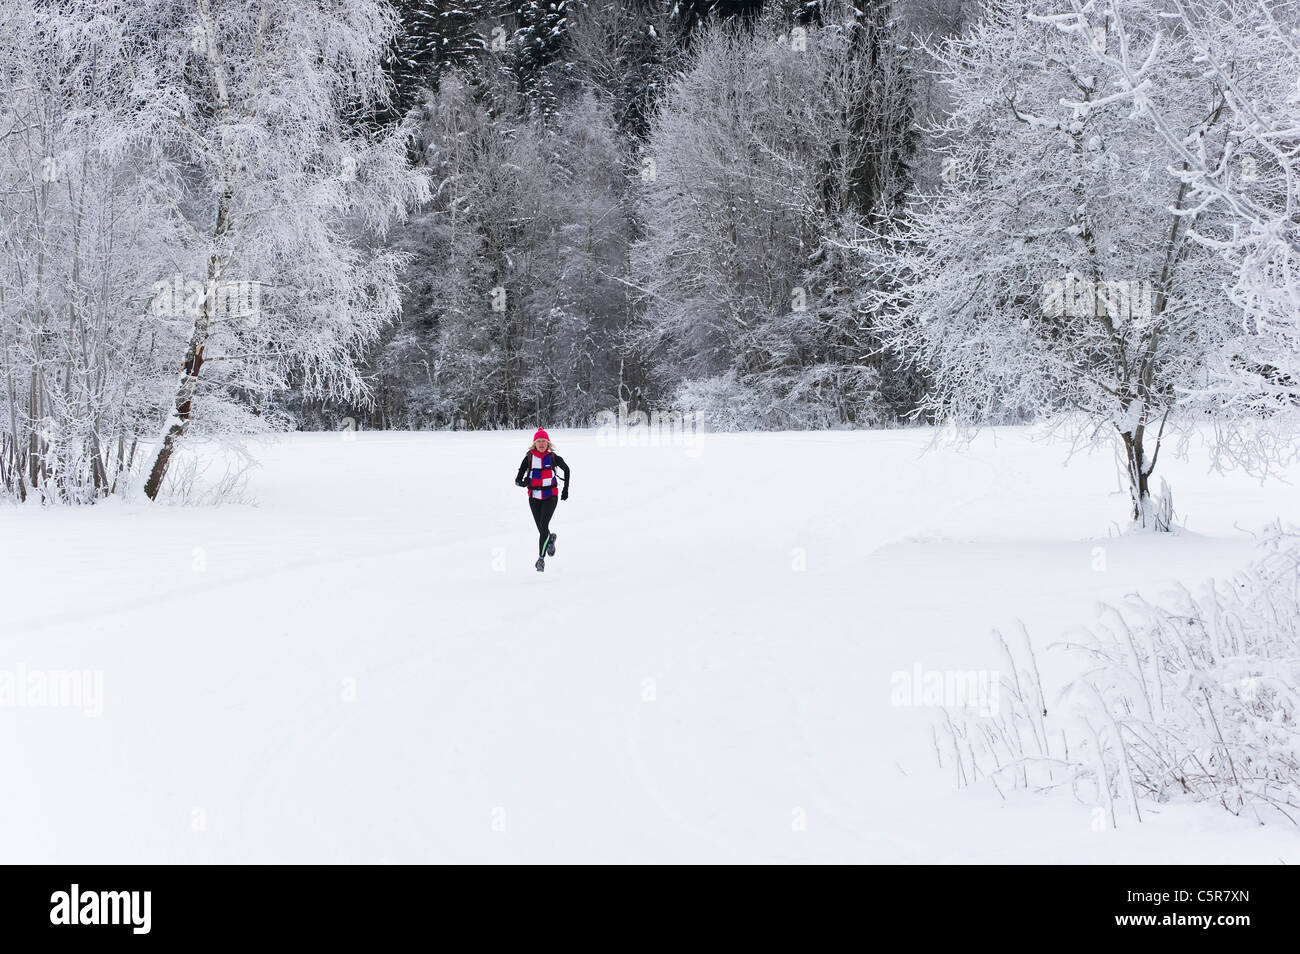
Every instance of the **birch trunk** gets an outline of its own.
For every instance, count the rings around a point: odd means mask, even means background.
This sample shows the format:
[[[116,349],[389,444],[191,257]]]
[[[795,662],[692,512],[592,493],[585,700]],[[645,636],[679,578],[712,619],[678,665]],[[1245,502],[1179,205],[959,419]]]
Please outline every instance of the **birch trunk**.
[[[206,57],[214,79],[218,101],[217,127],[223,187],[219,200],[205,276],[205,295],[194,322],[186,353],[182,363],[173,409],[166,422],[160,444],[144,488],[145,496],[155,501],[165,478],[173,453],[187,430],[191,418],[193,401],[213,320],[217,297],[215,293],[222,276],[221,250],[229,227],[233,192],[233,162],[225,147],[226,138],[220,134],[229,120],[230,108],[229,84],[215,46],[217,32],[214,27],[209,0],[198,0],[197,6],[207,35]]]

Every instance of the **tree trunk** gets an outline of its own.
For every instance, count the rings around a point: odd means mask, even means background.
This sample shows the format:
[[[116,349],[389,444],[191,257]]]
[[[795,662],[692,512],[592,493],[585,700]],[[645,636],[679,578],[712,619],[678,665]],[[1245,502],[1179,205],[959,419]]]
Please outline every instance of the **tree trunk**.
[[[1127,474],[1131,500],[1131,518],[1134,523],[1145,527],[1149,524],[1150,514],[1149,472],[1144,455],[1144,429],[1140,426],[1133,431],[1121,434],[1125,449]]]
[[[183,367],[176,398],[175,409],[169,420],[163,439],[144,489],[146,495],[151,501],[156,498],[167,472],[172,454],[185,431],[191,416],[191,406],[202,362],[203,345],[200,340],[206,340],[206,330],[200,335],[197,321]]]
[[[222,278],[222,264],[219,251],[230,225],[230,209],[232,204],[234,164],[225,147],[226,137],[218,134],[217,141],[221,144],[222,156],[221,180],[223,184],[212,234],[211,252],[207,262],[203,301],[195,319],[187,351],[182,363],[174,409],[165,426],[163,438],[144,488],[145,495],[151,500],[155,499],[165,478],[171,458],[191,419],[191,409],[216,304],[216,291]],[[218,113],[217,128],[219,134],[225,128],[230,112],[229,87],[225,70],[217,55],[215,41],[217,35],[209,0],[199,0],[197,8],[209,41],[204,48],[216,87]]]
[[[1154,440],[1151,455],[1147,456],[1147,441],[1146,424],[1140,424],[1128,431],[1120,432],[1125,449],[1126,465],[1132,507],[1131,516],[1134,525],[1160,532],[1170,532],[1173,514],[1171,504],[1165,491],[1157,509],[1153,508],[1150,490],[1150,478],[1155,468],[1168,415],[1166,411]]]
[[[155,500],[165,478],[173,452],[187,429],[191,416],[192,404],[203,362],[203,352],[207,342],[216,301],[215,290],[220,279],[221,267],[219,258],[215,254],[208,259],[206,291],[198,314],[195,319],[188,348],[182,364],[173,413],[169,417],[160,446],[144,488],[145,495],[151,500]],[[227,225],[230,194],[228,190],[221,198],[217,224],[218,235],[224,235]]]

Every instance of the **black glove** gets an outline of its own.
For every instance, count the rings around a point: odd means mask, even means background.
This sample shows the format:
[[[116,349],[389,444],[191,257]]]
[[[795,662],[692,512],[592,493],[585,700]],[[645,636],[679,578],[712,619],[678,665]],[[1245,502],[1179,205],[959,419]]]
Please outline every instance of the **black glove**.
[[[518,478],[515,482],[517,486],[522,487],[526,487],[530,484],[528,478]]]
[[[567,485],[566,485],[563,490],[561,494],[560,499],[563,501],[568,499],[569,491]]]

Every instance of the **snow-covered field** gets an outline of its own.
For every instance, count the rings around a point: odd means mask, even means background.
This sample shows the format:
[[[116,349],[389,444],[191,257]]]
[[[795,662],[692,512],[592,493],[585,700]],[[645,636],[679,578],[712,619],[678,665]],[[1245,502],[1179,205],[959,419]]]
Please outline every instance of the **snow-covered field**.
[[[572,497],[557,512],[558,552],[543,575],[532,570],[536,534],[514,474],[528,438],[524,433],[297,435],[257,446],[250,506],[174,507],[112,502],[88,509],[0,508],[0,670],[45,678],[68,669],[92,673],[82,706],[0,706],[0,862],[854,861],[883,862],[1300,862],[1300,834],[1255,825],[1207,805],[1147,806],[1144,823],[1096,832],[1091,807],[1069,797],[959,789],[936,764],[928,730],[937,710],[890,704],[895,671],[999,668],[992,629],[1023,620],[1038,647],[1097,620],[1096,603],[1234,571],[1252,558],[1251,532],[1275,517],[1300,521],[1300,497],[1290,485],[1208,474],[1203,458],[1160,461],[1188,530],[1177,536],[1119,536],[1125,502],[1110,453],[1074,457],[1019,430],[985,431],[969,449],[926,449],[928,430],[861,433],[701,434],[698,448],[602,446],[593,431],[554,434],[573,471]]]

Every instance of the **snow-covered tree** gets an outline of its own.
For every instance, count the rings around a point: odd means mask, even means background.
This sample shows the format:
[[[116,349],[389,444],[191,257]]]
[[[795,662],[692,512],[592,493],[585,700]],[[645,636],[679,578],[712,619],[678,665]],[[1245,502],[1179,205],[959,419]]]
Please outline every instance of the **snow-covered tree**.
[[[405,127],[377,137],[346,119],[356,104],[381,103],[387,91],[379,61],[396,23],[385,2],[308,2],[304,0],[83,0],[38,6],[3,0],[5,30],[0,35],[0,242],[0,357],[7,428],[0,442],[0,481],[19,498],[33,490],[58,499],[90,499],[113,488],[118,472],[132,465],[138,439],[162,425],[143,487],[150,498],[159,494],[177,443],[194,425],[211,433],[247,432],[285,423],[272,400],[292,383],[302,394],[365,401],[367,390],[356,357],[398,309],[399,255],[381,245],[385,229],[428,191],[425,176],[407,167]]]
[[[195,298],[170,294],[161,285],[152,310],[162,325],[181,331],[184,346],[174,357],[180,371],[161,438],[143,489],[152,499],[159,491],[174,449],[193,421],[195,405],[239,411],[245,428],[270,409],[261,403],[293,379],[303,393],[359,402],[368,394],[355,358],[397,312],[399,256],[375,242],[412,202],[427,196],[426,178],[406,165],[407,126],[378,137],[352,127],[345,114],[352,105],[382,100],[387,94],[381,60],[396,24],[392,8],[379,0],[185,0],[135,0],[121,7],[127,57],[134,65],[135,114],[144,130],[138,147],[155,188],[182,226],[174,256],[178,273],[203,291]]]
[[[697,37],[691,66],[664,92],[645,149],[641,212],[645,232],[636,248],[634,281],[645,297],[636,346],[656,364],[659,388],[683,404],[707,400],[734,426],[797,427],[879,422],[884,415],[871,330],[850,288],[857,278],[842,252],[860,227],[898,202],[906,190],[909,108],[906,66],[885,21],[865,19],[849,6],[826,7],[820,26],[805,27],[768,15],[751,29],[715,23]],[[751,413],[735,414],[742,403]]]
[[[617,399],[619,365],[615,339],[628,319],[628,289],[619,277],[626,271],[628,239],[627,182],[608,107],[589,96],[572,103],[549,124],[509,107],[513,90],[484,90],[478,85],[501,77],[489,66],[477,76],[450,74],[420,115],[420,136],[425,145],[424,160],[437,186],[434,201],[412,218],[399,240],[412,259],[402,319],[380,362],[391,419],[409,426],[518,426],[533,420],[584,422]]]
[[[1168,428],[1214,418],[1222,408],[1196,394],[1221,343],[1240,330],[1240,317],[1224,290],[1232,275],[1221,257],[1191,239],[1191,230],[1212,228],[1217,213],[1192,196],[1190,184],[1167,173],[1182,160],[1116,92],[1117,71],[1095,61],[1086,45],[1031,15],[1068,12],[1067,3],[988,3],[970,30],[935,51],[952,109],[936,138],[946,152],[942,189],[920,201],[887,252],[871,249],[876,306],[886,339],[929,374],[933,384],[922,407],[938,417],[966,425],[1040,418],[1055,419],[1084,439],[1114,437],[1128,478],[1132,520],[1143,526],[1168,526],[1168,500],[1154,513],[1150,482]],[[1162,113],[1216,165],[1228,149],[1227,108],[1222,88],[1194,64],[1186,37],[1170,37],[1147,66]],[[1127,2],[1131,32],[1148,36],[1159,28],[1161,8],[1150,0]],[[1102,48],[1118,42],[1103,19],[1088,19],[1088,42]]]
[[[622,136],[637,142],[643,139],[669,67],[674,47],[668,15],[664,5],[652,0],[591,0],[577,7],[568,34],[572,51],[571,59],[579,80],[613,109],[616,126]]]
[[[570,0],[520,0],[513,11],[514,28],[507,43],[506,54],[498,61],[512,79],[518,98],[517,102],[525,109],[527,117],[546,124],[555,118],[563,91],[565,66],[562,57],[570,24]]]
[[[532,315],[524,299],[535,292],[537,254],[549,229],[549,196],[552,179],[536,128],[528,121],[494,115],[467,77],[448,75],[422,114],[420,136],[425,145],[424,161],[436,185],[435,202],[415,216],[402,238],[412,253],[411,286],[400,328],[384,359],[385,374],[412,384],[400,416],[413,425],[486,427],[519,420],[522,405],[535,398],[524,383],[529,371],[523,344]]]
[[[400,28],[385,56],[384,64],[394,86],[391,108],[394,117],[399,118],[409,109],[418,105],[424,90],[436,89],[440,77],[448,68],[469,66],[492,43],[492,27],[498,25],[505,4],[496,0],[394,0]]]
[[[1191,387],[1198,399],[1217,405],[1219,463],[1239,463],[1261,472],[1295,454],[1300,424],[1300,181],[1300,27],[1294,9],[1254,0],[1207,4],[1173,1],[1163,30],[1147,35],[1131,30],[1125,5],[1108,2],[1079,7],[1049,20],[1075,38],[1114,79],[1115,93],[1133,103],[1173,156],[1169,171],[1187,191],[1188,215],[1197,217],[1188,232],[1190,239],[1222,255],[1232,271],[1236,326],[1221,340],[1203,381]],[[1223,149],[1208,149],[1204,137],[1188,133],[1168,109],[1162,72],[1154,67],[1172,44],[1186,58],[1185,69],[1202,71],[1221,92],[1227,131]],[[1114,40],[1108,44],[1086,44],[1091,26],[1105,22]]]
[[[142,125],[131,89],[137,66],[126,57],[122,24],[111,5],[92,2],[32,5],[24,0],[0,0],[0,213],[0,491],[18,499],[87,502],[112,491],[134,460],[138,435],[154,429],[165,395],[161,355],[175,345],[167,328],[158,327],[148,314],[153,281],[172,270],[177,224],[149,180],[140,174]]]

